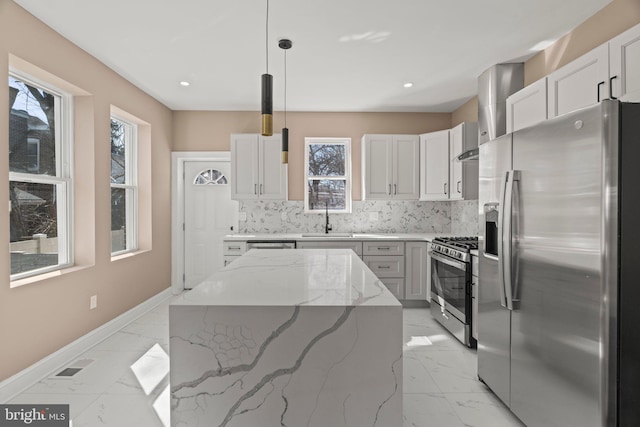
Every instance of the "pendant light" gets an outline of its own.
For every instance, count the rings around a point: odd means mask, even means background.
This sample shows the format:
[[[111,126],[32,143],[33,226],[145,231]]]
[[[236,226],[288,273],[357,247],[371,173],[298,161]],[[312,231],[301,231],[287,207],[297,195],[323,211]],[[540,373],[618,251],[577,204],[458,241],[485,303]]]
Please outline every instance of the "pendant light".
[[[266,27],[266,73],[261,75],[261,82],[262,86],[261,91],[262,95],[261,100],[262,126],[261,134],[264,136],[271,136],[273,133],[273,104],[272,100],[273,90],[273,76],[268,73],[268,26],[269,4],[269,0],[267,0]]]
[[[286,60],[286,56],[287,50],[291,48],[292,44],[291,40],[287,39],[281,39],[278,44],[280,48],[284,50],[284,127],[282,130],[282,163],[287,165],[288,161],[288,129],[286,123]]]

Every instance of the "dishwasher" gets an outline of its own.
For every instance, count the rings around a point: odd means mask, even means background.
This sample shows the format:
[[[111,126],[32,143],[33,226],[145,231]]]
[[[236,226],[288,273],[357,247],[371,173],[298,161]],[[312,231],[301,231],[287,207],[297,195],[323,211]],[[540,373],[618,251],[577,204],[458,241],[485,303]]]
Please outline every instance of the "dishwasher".
[[[247,250],[254,249],[296,249],[296,242],[293,240],[247,240]]]

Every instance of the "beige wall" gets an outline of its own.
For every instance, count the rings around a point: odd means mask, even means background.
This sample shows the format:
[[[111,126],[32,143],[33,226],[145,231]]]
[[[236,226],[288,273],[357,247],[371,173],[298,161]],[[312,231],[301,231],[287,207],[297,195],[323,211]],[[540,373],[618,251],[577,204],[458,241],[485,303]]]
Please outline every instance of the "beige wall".
[[[333,113],[311,112],[287,112],[287,126],[289,130],[289,200],[304,200],[303,186],[304,174],[303,165],[305,137],[350,137],[352,142],[352,168],[353,200],[361,200],[361,150],[361,138],[365,133],[417,134],[450,128],[452,115],[448,113]],[[197,151],[216,150],[229,151],[230,133],[260,133],[260,116],[258,112],[175,111],[174,116],[174,150],[179,151]],[[283,114],[276,113],[274,119],[274,132],[278,133],[283,125]]]
[[[478,122],[478,104],[477,97],[473,97],[468,101],[452,113],[452,120],[451,127],[454,127],[459,124],[465,122]]]
[[[7,252],[0,252],[0,335],[0,381],[7,378],[170,286],[170,167],[172,112],[30,15],[10,0],[0,0],[0,78],[7,82],[8,65],[29,69],[24,71],[43,76],[50,72],[75,95],[75,184],[76,267],[47,277],[21,286],[9,286],[10,258]],[[113,261],[110,255],[110,161],[109,116],[113,105],[135,116],[146,124],[141,131],[142,146],[140,163],[142,252]],[[0,102],[0,167],[0,174],[8,177],[8,104]],[[6,208],[0,216],[0,240],[9,241],[8,215]],[[89,297],[98,294],[98,309],[89,310]],[[0,200],[9,200],[7,184],[0,186]],[[0,85],[0,99],[8,99],[7,83]]]
[[[545,50],[537,54],[525,62],[525,86],[530,84],[595,48],[640,22],[640,0],[613,0],[611,3]],[[452,113],[453,124],[468,120],[473,116],[477,122],[477,97],[473,97],[468,102]],[[473,113],[475,108],[475,115],[468,113]]]

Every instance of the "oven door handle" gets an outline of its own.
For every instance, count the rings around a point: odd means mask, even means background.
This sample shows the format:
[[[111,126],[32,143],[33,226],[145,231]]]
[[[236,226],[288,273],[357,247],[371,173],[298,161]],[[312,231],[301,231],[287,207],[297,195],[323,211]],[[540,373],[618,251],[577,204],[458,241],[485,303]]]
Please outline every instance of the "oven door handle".
[[[432,258],[433,259],[443,263],[452,267],[454,267],[464,271],[466,271],[467,267],[467,265],[463,262],[457,261],[432,251],[430,251],[429,254]]]

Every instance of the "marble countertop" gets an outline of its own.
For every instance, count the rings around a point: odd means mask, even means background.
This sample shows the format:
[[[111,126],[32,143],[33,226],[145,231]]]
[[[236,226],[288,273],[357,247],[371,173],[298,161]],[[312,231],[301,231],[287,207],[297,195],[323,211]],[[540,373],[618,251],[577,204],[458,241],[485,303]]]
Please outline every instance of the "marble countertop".
[[[290,249],[276,250],[255,249],[248,252],[189,291],[180,295],[171,305],[194,306],[331,306],[399,306],[399,302],[358,256],[351,249]]]
[[[263,240],[290,240],[301,241],[306,240],[310,241],[325,240],[329,241],[334,240],[357,240],[361,241],[368,240],[387,240],[410,241],[431,241],[437,237],[446,237],[451,236],[451,233],[389,233],[330,233],[327,235],[320,233],[290,233],[282,234],[278,233],[274,234],[232,234],[224,236],[223,240],[232,241]]]

